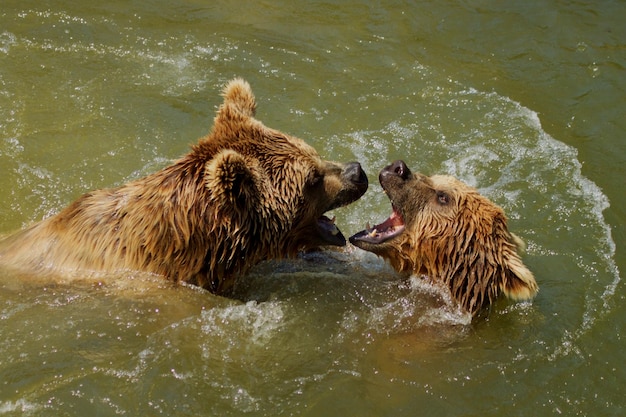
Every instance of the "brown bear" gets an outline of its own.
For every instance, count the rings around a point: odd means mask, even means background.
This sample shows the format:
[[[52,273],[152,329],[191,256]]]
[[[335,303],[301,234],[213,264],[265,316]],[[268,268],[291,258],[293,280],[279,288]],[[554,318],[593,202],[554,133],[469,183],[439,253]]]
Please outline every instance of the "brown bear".
[[[360,248],[374,253],[389,261],[395,270],[406,275],[424,276],[448,288],[453,298],[466,311],[474,316],[482,309],[488,306],[502,293],[511,298],[519,300],[532,298],[539,290],[533,275],[523,264],[518,251],[522,251],[524,244],[520,239],[508,231],[506,218],[502,209],[480,194],[473,188],[450,176],[437,175],[429,177],[418,173],[412,173],[403,161],[397,161],[380,171],[379,180],[392,205],[392,214],[383,222],[351,236],[349,241]]]
[[[163,276],[173,281],[195,284],[217,294],[227,295],[236,277],[261,260],[293,256],[299,251],[326,245],[342,246],[347,242],[333,221],[323,213],[346,205],[360,198],[368,188],[368,179],[358,162],[342,164],[323,160],[316,151],[302,140],[267,127],[255,118],[256,102],[249,84],[241,79],[233,79],[223,90],[223,101],[217,113],[211,132],[194,145],[188,154],[158,172],[116,188],[98,190],[85,194],[59,213],[11,236],[0,244],[0,263],[36,273],[47,270],[62,274],[83,276],[92,272],[142,271]]]

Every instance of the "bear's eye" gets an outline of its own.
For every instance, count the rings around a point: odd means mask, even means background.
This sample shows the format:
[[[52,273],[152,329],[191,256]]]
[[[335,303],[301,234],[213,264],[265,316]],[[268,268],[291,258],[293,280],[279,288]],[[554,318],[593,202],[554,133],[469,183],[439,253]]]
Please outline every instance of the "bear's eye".
[[[442,205],[446,205],[449,204],[450,200],[450,198],[448,194],[442,191],[437,191],[436,196],[437,194],[437,199],[438,203]]]
[[[320,183],[323,179],[323,175],[317,172],[314,173],[314,174],[310,176],[309,180],[309,184],[312,186],[314,186]]]

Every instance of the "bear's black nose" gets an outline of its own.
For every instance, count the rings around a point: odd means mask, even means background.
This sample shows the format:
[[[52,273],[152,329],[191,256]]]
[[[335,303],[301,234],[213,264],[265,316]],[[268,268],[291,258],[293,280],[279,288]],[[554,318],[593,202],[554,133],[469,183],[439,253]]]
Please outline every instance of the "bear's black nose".
[[[403,160],[397,160],[383,169],[380,174],[382,176],[383,174],[388,175],[398,175],[401,179],[406,180],[411,173],[410,169],[407,166]]]
[[[367,190],[368,183],[368,179],[366,174],[363,170],[359,162],[352,162],[345,164],[342,174],[343,178],[348,181],[356,185],[360,188],[365,187]]]

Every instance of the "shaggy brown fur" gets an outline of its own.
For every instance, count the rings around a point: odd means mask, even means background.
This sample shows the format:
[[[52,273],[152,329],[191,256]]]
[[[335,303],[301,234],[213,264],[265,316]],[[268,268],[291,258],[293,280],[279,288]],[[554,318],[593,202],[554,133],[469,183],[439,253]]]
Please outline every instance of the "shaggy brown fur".
[[[538,289],[534,276],[524,265],[517,251],[523,250],[523,242],[508,231],[506,218],[502,209],[480,194],[473,188],[452,177],[438,175],[430,177],[411,173],[403,161],[397,161],[381,171],[379,178],[381,184],[391,201],[393,213],[386,221],[356,234],[349,239],[354,245],[377,254],[388,260],[397,271],[407,274],[419,274],[446,285],[459,305],[473,315],[493,302],[500,293],[517,300],[533,298]]]
[[[212,131],[197,143],[188,154],[159,172],[119,187],[87,193],[58,214],[15,234],[0,244],[0,263],[35,272],[49,269],[64,274],[134,270],[159,274],[177,282],[183,281],[198,285],[220,294],[227,294],[233,283],[233,278],[261,260],[294,255],[297,251],[322,245],[345,245],[345,239],[331,220],[324,216],[325,212],[348,204],[359,198],[367,188],[367,178],[358,163],[339,164],[322,160],[317,152],[303,141],[267,127],[254,118],[256,103],[249,84],[240,79],[234,79],[224,89],[224,101],[217,114]]]

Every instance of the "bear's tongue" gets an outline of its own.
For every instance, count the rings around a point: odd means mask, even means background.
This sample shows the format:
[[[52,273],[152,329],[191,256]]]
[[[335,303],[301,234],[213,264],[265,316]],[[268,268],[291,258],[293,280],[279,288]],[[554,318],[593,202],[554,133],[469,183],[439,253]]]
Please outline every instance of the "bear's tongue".
[[[405,225],[402,216],[394,206],[393,209],[392,214],[383,222],[373,227],[368,227],[364,230],[357,233],[350,238],[350,242],[358,246],[358,242],[363,242],[373,244],[379,244],[401,234],[405,229]]]
[[[335,224],[335,218],[331,219],[324,215],[317,220],[318,229],[322,238],[327,244],[339,246],[344,246],[346,243],[346,239],[338,228]]]

